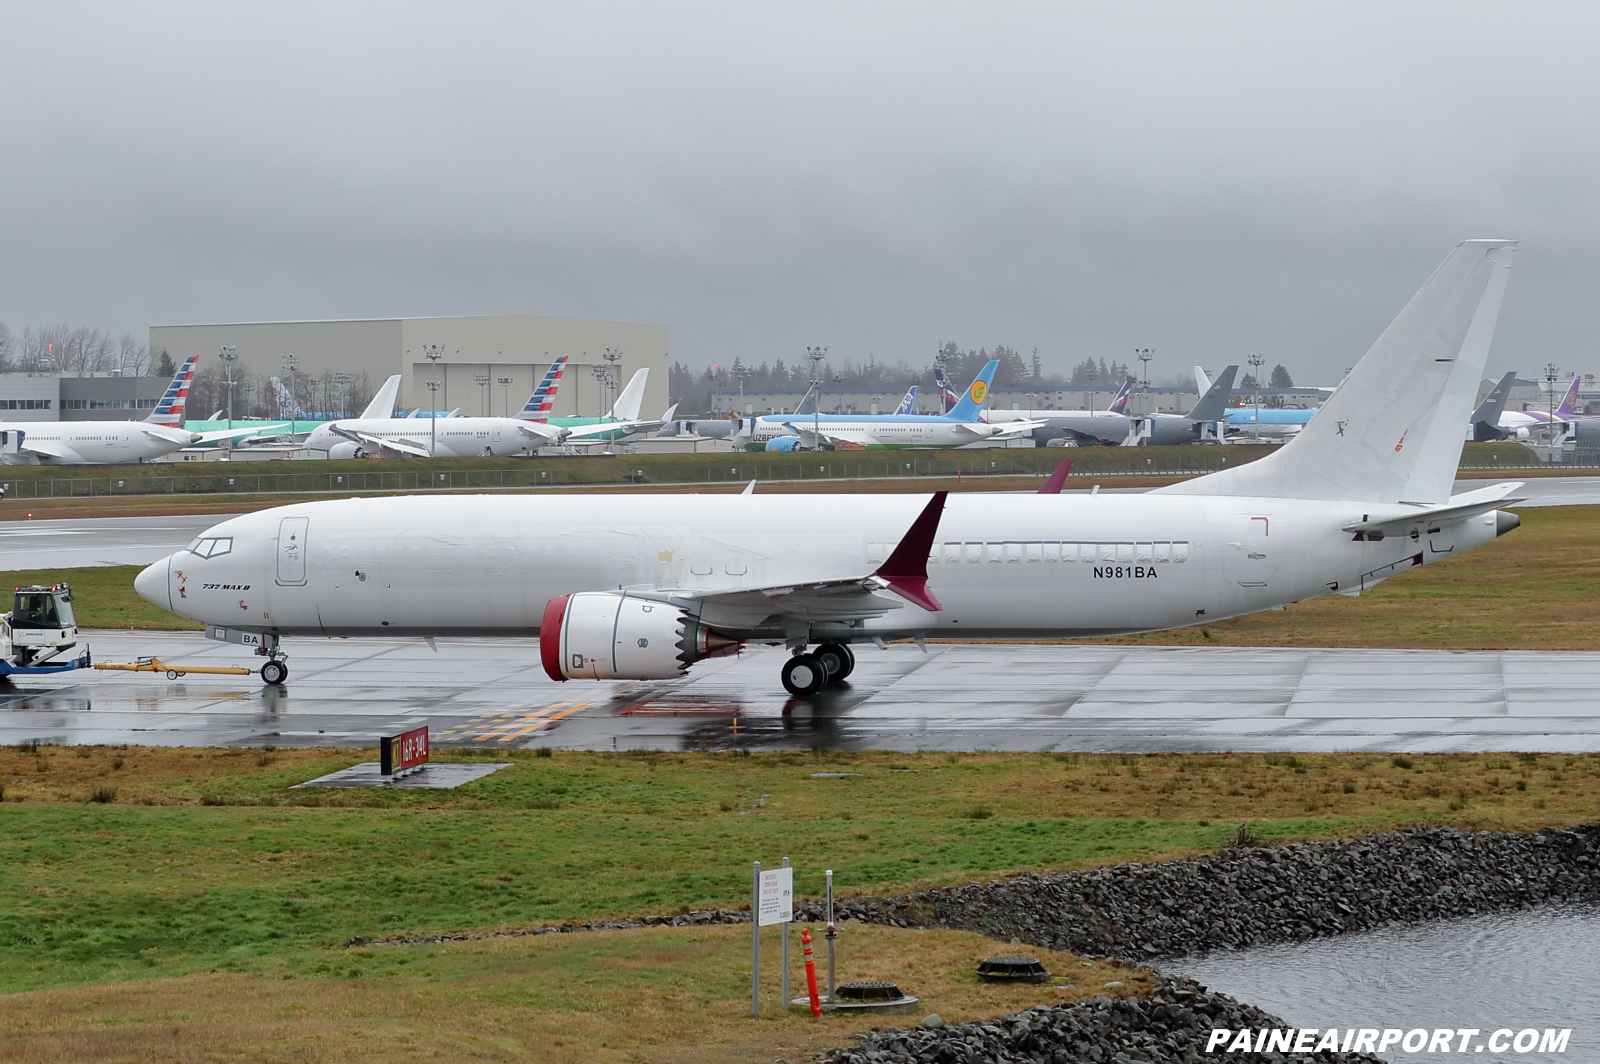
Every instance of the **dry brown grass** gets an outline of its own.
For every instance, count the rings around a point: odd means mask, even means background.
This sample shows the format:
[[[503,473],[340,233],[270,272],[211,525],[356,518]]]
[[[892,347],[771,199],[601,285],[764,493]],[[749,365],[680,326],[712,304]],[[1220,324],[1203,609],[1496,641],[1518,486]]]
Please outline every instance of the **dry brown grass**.
[[[39,1062],[383,1061],[451,1060],[665,1062],[795,1059],[841,1043],[876,1023],[912,1023],[929,1012],[954,1023],[1101,993],[1138,993],[1149,987],[1148,973],[1029,947],[1065,985],[1007,987],[978,983],[972,973],[978,961],[1008,948],[966,932],[909,930],[845,923],[839,945],[839,980],[888,979],[922,999],[917,1016],[853,1020],[777,1014],[777,931],[769,927],[764,940],[763,986],[766,1014],[759,1020],[749,1017],[749,928],[741,927],[658,929],[545,936],[432,946],[365,948],[328,958],[343,973],[319,978],[219,973],[0,996],[0,1061]],[[805,993],[798,924],[791,934],[791,996]],[[825,982],[825,954],[819,941],[819,978]],[[1102,990],[1107,981],[1121,981],[1123,989]]]

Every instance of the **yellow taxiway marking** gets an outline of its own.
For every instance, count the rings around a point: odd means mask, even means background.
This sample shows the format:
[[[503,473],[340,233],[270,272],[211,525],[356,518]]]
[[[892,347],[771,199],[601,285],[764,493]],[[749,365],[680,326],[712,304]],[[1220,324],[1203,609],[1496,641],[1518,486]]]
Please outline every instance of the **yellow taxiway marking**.
[[[500,736],[498,741],[507,742],[551,724],[594,704],[594,702],[590,701],[573,706],[560,712],[543,718],[517,732]]]
[[[567,702],[559,702],[528,713],[509,715],[514,718],[474,737],[474,741],[484,741],[499,737],[500,733],[542,718],[546,715],[571,704]]]

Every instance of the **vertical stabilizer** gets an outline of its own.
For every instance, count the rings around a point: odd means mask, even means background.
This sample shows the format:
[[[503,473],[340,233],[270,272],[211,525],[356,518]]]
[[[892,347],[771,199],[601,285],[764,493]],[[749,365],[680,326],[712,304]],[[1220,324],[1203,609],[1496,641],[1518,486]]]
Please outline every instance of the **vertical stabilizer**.
[[[1574,379],[1564,398],[1555,411],[1554,416],[1556,420],[1567,421],[1574,420],[1579,415],[1576,408],[1582,380],[1581,376],[1575,374]]]
[[[551,415],[554,400],[564,368],[569,356],[561,355],[549,366],[545,375],[517,417],[524,420],[547,421]]]
[[[914,413],[915,401],[918,389],[917,385],[911,385],[907,392],[894,412],[897,415]]]
[[[1203,397],[1206,392],[1210,390],[1211,383],[1202,367],[1197,365],[1193,367],[1193,371],[1196,383],[1197,396]]]
[[[959,398],[950,386],[941,366],[936,365],[934,370],[935,384],[940,396],[940,400],[942,405],[940,414],[948,414],[953,410]]]
[[[1516,379],[1516,371],[1509,371],[1485,397],[1471,416],[1472,439],[1478,442],[1490,442],[1506,438],[1509,433],[1498,427],[1511,389]]]
[[[182,428],[184,420],[184,411],[198,356],[190,355],[179,368],[154,410],[143,421],[167,427]]]
[[[976,422],[988,395],[988,391],[998,367],[998,360],[990,360],[975,378],[952,410],[946,415],[951,421]]]
[[[1193,420],[1215,422],[1223,421],[1226,416],[1226,404],[1231,395],[1234,382],[1238,369],[1238,365],[1229,365],[1217,378],[1214,382],[1210,382],[1202,397],[1189,412],[1187,416]]]
[[[605,417],[609,419],[628,421],[638,420],[643,395],[648,378],[649,368],[641,368],[635,372],[616,400],[612,408]]]
[[[1313,419],[1285,447],[1258,461],[1157,490],[1169,494],[1197,494],[1384,502],[1442,503],[1449,498],[1463,442],[1462,427],[1472,410],[1511,265],[1513,240],[1470,240],[1458,245],[1362,358]]]
[[[1107,408],[1107,412],[1118,414],[1125,414],[1127,404],[1132,392],[1134,381],[1131,377],[1125,380],[1122,386]]]
[[[389,377],[374,396],[360,416],[361,419],[384,420],[393,418],[401,377],[400,373]]]

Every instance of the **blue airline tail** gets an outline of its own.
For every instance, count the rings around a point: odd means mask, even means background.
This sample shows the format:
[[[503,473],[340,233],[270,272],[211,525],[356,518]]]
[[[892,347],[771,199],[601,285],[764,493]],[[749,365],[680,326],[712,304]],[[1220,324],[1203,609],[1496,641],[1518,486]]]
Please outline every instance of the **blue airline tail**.
[[[1108,407],[1108,412],[1122,414],[1126,412],[1126,405],[1131,394],[1134,381],[1131,377],[1126,379],[1121,388]]]
[[[563,354],[552,362],[543,378],[517,417],[524,420],[547,421],[551,415],[553,403],[566,362],[570,356]]]
[[[935,383],[940,395],[942,406],[941,414],[949,414],[960,399],[950,386],[941,366],[936,365],[934,371]]]
[[[894,412],[896,415],[913,413],[916,394],[918,389],[916,385],[912,385]]]
[[[990,360],[974,379],[953,409],[948,412],[946,416],[951,421],[976,422],[979,418],[979,414],[988,396],[989,386],[998,367],[998,360]]]

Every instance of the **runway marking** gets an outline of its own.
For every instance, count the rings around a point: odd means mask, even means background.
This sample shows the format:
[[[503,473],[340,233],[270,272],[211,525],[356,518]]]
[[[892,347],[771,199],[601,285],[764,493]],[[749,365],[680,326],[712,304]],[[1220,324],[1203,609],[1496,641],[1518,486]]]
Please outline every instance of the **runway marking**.
[[[474,737],[474,741],[480,742],[499,737],[500,733],[508,731],[522,724],[536,720],[571,703],[563,701],[527,712],[497,715],[495,719],[506,721]]]
[[[536,721],[532,724],[516,732],[500,736],[498,741],[507,742],[547,726],[594,704],[594,701],[590,701],[576,705],[557,713]]]

